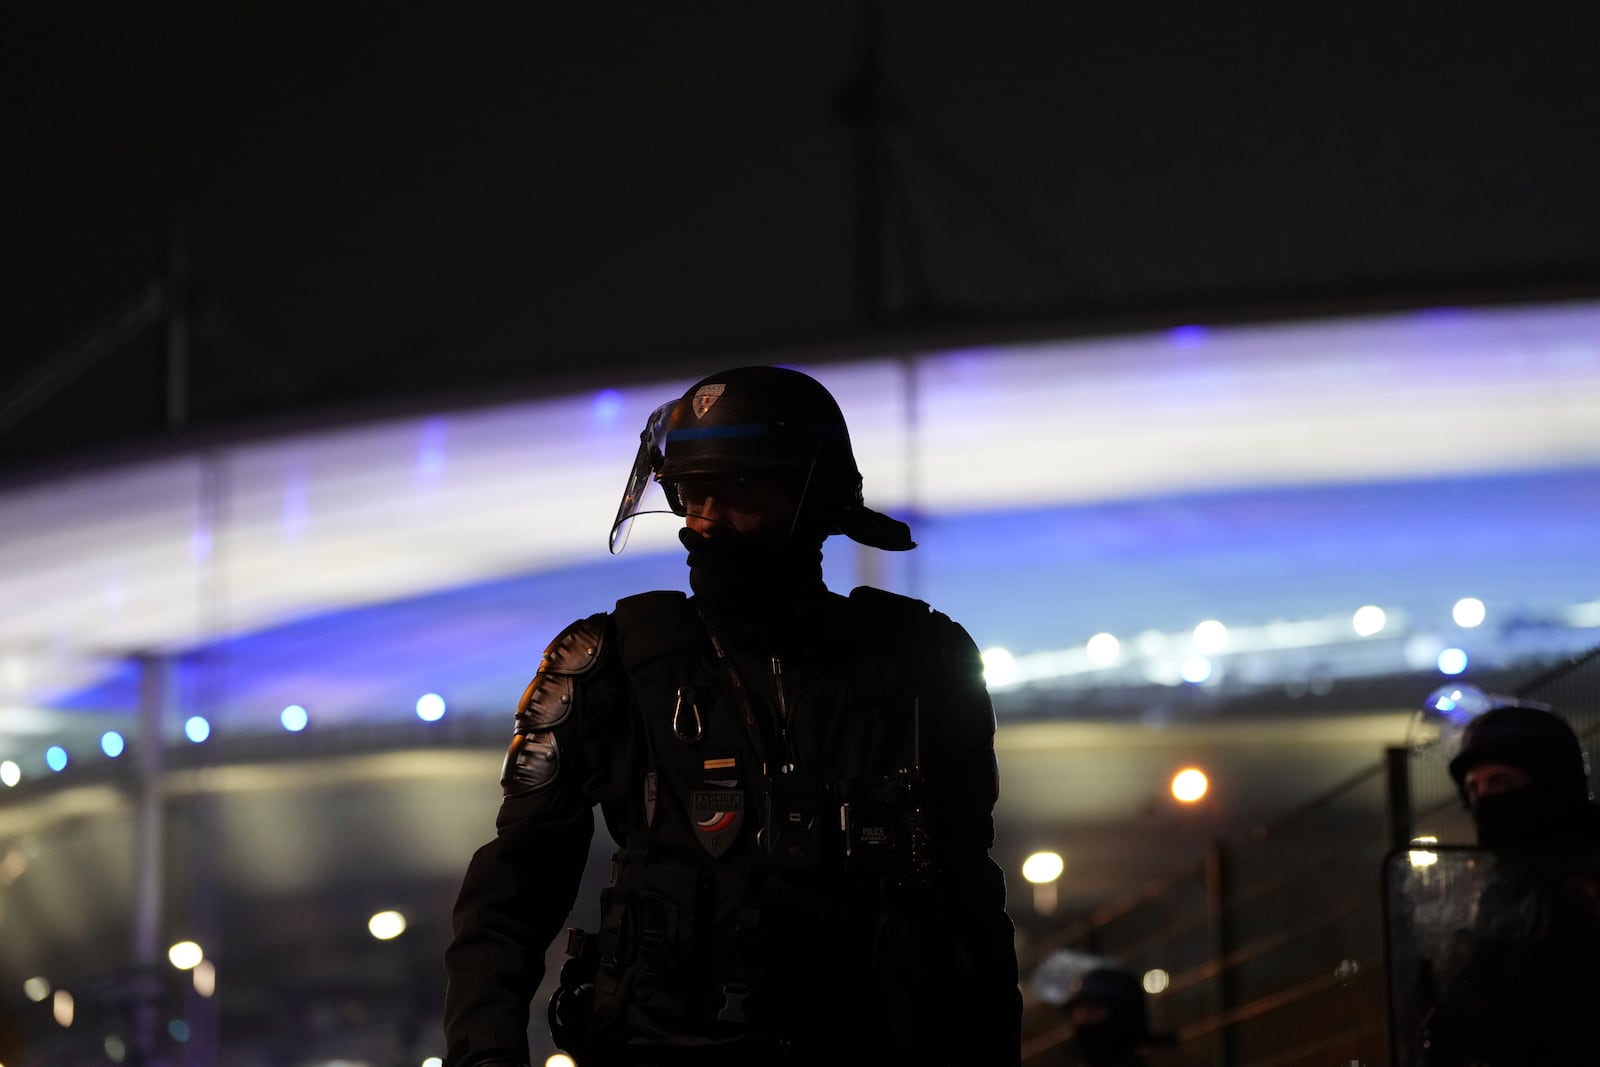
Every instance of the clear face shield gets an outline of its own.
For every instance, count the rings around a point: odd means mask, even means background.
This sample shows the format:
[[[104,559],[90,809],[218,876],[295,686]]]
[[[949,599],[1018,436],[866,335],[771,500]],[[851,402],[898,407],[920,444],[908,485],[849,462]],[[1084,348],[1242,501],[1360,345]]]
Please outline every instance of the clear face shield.
[[[817,463],[814,455],[803,471],[791,471],[789,463],[775,458],[769,465],[756,464],[753,469],[713,473],[700,471],[688,479],[663,482],[670,422],[681,400],[674,400],[657,407],[647,421],[610,534],[610,552],[618,555],[628,543],[634,519],[641,515],[670,513],[681,518],[693,511],[694,500],[686,485],[711,479],[717,482],[721,499],[735,499],[751,481],[761,481],[760,474],[765,471],[769,479],[782,478],[787,485],[795,474],[803,475],[784,495],[783,506],[789,526],[786,532],[792,534]],[[749,455],[760,459],[763,447],[770,449],[771,435],[761,423],[674,431],[679,445],[713,439],[739,442],[741,457],[748,445]]]
[[[718,498],[728,504],[742,490],[751,493],[743,510],[759,516],[768,535],[794,534],[803,527],[821,540],[831,533],[841,533],[864,545],[892,551],[910,550],[915,545],[905,524],[861,505],[859,483],[845,430],[837,418],[814,425],[794,418],[790,426],[746,402],[723,399],[715,417],[705,418],[722,394],[720,386],[710,386],[692,396],[669,401],[656,408],[648,418],[609,536],[610,552],[618,555],[628,543],[634,518],[644,514],[689,515],[694,501],[691,488],[703,479],[717,480]],[[674,457],[667,459],[669,429],[682,404],[680,424],[692,413],[696,421],[671,430]],[[827,454],[834,455],[831,481],[819,481]],[[817,492],[823,493],[814,512],[807,510]],[[662,472],[670,471],[670,479],[663,484]],[[847,501],[853,485],[854,503]]]
[[[1420,706],[1422,723],[1434,727],[1436,739],[1447,741],[1452,747],[1459,745],[1463,731],[1476,718],[1493,709],[1511,706],[1529,707],[1548,712],[1553,712],[1551,705],[1524,699],[1511,695],[1488,692],[1475,685],[1461,682],[1453,682],[1442,685],[1430,692]]]
[[[640,435],[640,445],[627,481],[610,534],[609,545],[611,554],[619,554],[627,544],[633,521],[638,515],[654,513],[677,513],[656,476],[664,461],[665,439],[668,422],[679,401],[673,400],[659,406],[649,417]]]

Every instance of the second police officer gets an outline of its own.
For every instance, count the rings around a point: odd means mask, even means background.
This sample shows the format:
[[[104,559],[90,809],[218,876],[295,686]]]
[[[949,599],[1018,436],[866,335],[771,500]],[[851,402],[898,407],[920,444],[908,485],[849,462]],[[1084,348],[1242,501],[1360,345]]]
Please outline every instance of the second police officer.
[[[1492,863],[1476,900],[1470,927],[1459,931],[1454,956],[1423,1022],[1424,1063],[1431,1067],[1589,1067],[1599,1061],[1592,1014],[1600,998],[1600,810],[1589,799],[1586,760],[1576,734],[1566,721],[1542,705],[1504,700],[1468,722],[1449,770],[1474,824],[1479,846],[1491,853]]]

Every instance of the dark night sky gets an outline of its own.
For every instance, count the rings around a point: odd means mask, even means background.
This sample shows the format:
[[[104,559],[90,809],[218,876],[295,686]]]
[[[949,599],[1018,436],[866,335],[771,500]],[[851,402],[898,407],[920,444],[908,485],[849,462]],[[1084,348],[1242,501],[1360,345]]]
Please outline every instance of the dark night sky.
[[[141,334],[61,389],[23,394],[43,365],[97,331],[161,272],[167,218],[181,217],[192,289],[189,425],[204,428],[307,412],[531,393],[648,372],[677,374],[745,358],[877,352],[925,340],[1413,299],[1600,290],[1600,8],[1571,4],[1160,5],[856,3],[833,2],[457,6],[37,5],[3,15],[5,297],[0,332],[0,467],[151,436],[161,427],[160,333]]]

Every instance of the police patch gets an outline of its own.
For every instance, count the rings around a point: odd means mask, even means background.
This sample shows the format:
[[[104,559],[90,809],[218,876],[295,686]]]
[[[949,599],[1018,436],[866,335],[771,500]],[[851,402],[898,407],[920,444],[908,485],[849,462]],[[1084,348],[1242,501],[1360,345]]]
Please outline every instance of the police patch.
[[[696,391],[691,400],[691,407],[697,419],[704,417],[725,391],[725,386],[721,384],[709,384],[703,386]]]
[[[718,857],[728,850],[737,838],[744,819],[745,798],[743,792],[738,790],[696,790],[691,792],[691,816],[695,825],[697,839],[711,856]]]

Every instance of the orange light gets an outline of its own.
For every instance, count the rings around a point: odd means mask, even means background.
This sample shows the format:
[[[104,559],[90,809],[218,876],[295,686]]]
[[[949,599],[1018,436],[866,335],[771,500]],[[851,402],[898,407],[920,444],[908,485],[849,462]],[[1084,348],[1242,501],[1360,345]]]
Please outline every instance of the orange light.
[[[1171,781],[1171,792],[1175,799],[1185,804],[1197,802],[1205,795],[1208,789],[1208,780],[1205,774],[1199,769],[1191,767],[1179,771]]]

